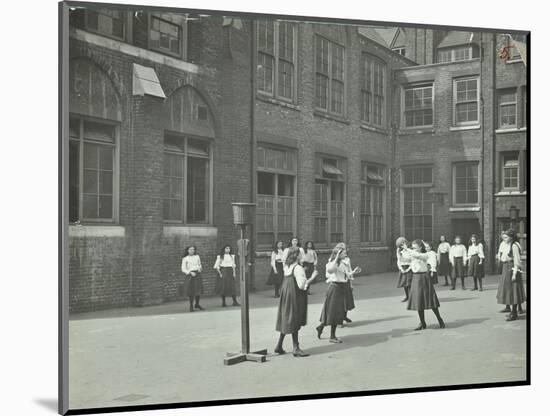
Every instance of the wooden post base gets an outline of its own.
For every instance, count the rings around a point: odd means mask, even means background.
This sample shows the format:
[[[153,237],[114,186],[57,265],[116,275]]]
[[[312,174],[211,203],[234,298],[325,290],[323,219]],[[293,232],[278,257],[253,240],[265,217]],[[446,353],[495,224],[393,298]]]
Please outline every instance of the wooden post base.
[[[267,349],[262,350],[249,353],[227,353],[224,359],[224,365],[232,365],[240,363],[245,361],[264,362],[266,361]]]

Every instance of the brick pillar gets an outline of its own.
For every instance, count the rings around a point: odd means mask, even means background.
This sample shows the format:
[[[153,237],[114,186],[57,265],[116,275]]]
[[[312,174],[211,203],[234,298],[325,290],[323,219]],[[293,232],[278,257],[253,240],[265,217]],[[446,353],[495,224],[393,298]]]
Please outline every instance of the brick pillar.
[[[132,165],[133,216],[131,223],[131,230],[132,296],[134,305],[139,306],[158,304],[162,302],[162,240],[163,234],[162,201],[163,134],[163,128],[161,123],[162,99],[146,95],[132,97],[132,139],[133,144]]]

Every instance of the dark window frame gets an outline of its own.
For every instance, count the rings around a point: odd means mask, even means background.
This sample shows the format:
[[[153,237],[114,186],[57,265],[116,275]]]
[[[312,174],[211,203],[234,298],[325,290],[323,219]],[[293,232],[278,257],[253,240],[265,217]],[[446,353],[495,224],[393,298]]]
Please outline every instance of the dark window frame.
[[[345,45],[332,40],[319,34],[314,34],[314,71],[315,76],[314,81],[315,90],[314,99],[314,105],[316,110],[321,112],[341,118],[345,118],[347,114],[347,92],[346,94],[347,80],[346,49]],[[341,48],[342,54],[342,64],[341,71],[342,75],[341,79],[335,77],[334,48]],[[341,83],[342,91],[341,112],[334,110],[333,103],[334,85],[336,85]],[[326,64],[327,68],[326,72],[319,64],[322,58],[319,57],[318,42],[327,42],[327,57]],[[326,107],[320,106],[320,90],[318,82],[319,76],[326,80]],[[320,65],[323,66],[323,61]]]
[[[386,236],[386,186],[387,182],[386,173],[388,169],[383,165],[362,161],[361,166],[361,188],[360,211],[360,242],[364,244],[373,245],[379,245],[384,243]],[[382,179],[381,181],[369,180],[368,174],[370,168],[375,168]],[[376,192],[378,195],[378,201],[381,205],[380,214],[374,206],[375,196]],[[380,225],[380,229],[378,232],[373,225],[373,221],[374,217],[379,217]],[[374,238],[379,232],[380,238]],[[364,204],[368,200],[368,207]],[[368,225],[364,224],[366,220]]]
[[[361,67],[362,86],[361,93],[361,121],[365,124],[383,128],[386,124],[387,68],[386,62],[374,55],[363,52]],[[377,107],[377,101],[380,102],[379,112],[375,111]]]
[[[402,220],[401,225],[403,234],[410,238],[427,237],[425,236],[419,236],[416,228],[424,229],[427,227],[416,227],[414,218],[416,217],[424,219],[427,215],[431,217],[431,225],[430,223],[431,235],[425,241],[433,241],[435,212],[433,199],[430,194],[430,190],[434,187],[434,170],[432,165],[415,165],[413,166],[403,166],[401,169],[401,185],[402,207]],[[408,169],[414,178],[415,171],[418,175],[420,171],[422,175],[429,169],[430,171],[430,180],[417,182],[405,183]],[[420,202],[422,207],[420,211],[420,215],[415,215],[415,202],[420,201],[414,197],[414,190],[418,190],[421,194]],[[406,192],[412,192],[413,199],[411,199],[412,206],[412,210],[411,214],[407,214],[406,199]],[[406,220],[407,217],[412,217],[413,228],[413,233],[407,231]],[[429,215],[424,212],[424,202],[429,203],[431,208]]]
[[[476,207],[480,206],[481,197],[481,184],[480,165],[479,161],[465,161],[463,162],[459,162],[453,163],[452,170],[452,198],[453,206],[458,207]],[[472,202],[468,201],[466,196],[466,202],[459,202],[457,199],[457,170],[456,172],[458,166],[476,166],[476,201]],[[468,193],[469,189],[467,185],[465,192]],[[468,180],[469,176],[464,179]]]
[[[407,85],[403,87],[402,92],[403,92],[402,97],[402,128],[407,129],[432,128],[434,125],[434,118],[435,114],[434,103],[435,90],[433,81],[431,82]],[[427,89],[431,89],[431,106],[420,106],[418,107],[414,106],[407,108],[406,104],[407,100],[406,96],[407,92],[411,91],[413,95],[413,105],[414,103],[414,91],[419,90],[425,90]],[[415,114],[422,111],[430,111],[432,122],[428,124],[418,124],[407,125],[407,113]],[[425,116],[423,114],[422,119],[424,120]],[[415,115],[412,119],[416,119]]]

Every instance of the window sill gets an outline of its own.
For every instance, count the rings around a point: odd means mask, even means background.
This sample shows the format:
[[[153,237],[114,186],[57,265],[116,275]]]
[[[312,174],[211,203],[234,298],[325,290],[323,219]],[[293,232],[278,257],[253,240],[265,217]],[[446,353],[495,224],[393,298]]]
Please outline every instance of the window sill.
[[[500,128],[495,130],[495,133],[498,134],[511,133],[526,132],[528,128],[524,127],[519,128],[515,127],[511,127],[513,128]]]
[[[178,236],[191,237],[217,237],[217,228],[209,225],[164,225],[163,230],[163,235],[166,237]]]
[[[450,126],[449,129],[451,131],[457,131],[474,130],[478,130],[481,128],[480,124],[475,124],[477,125],[458,126]]]
[[[524,191],[500,191],[496,193],[495,192],[494,196],[526,196],[528,192]]]
[[[380,133],[383,133],[386,134],[388,130],[381,127],[372,126],[367,124],[361,123],[360,126],[363,129]]]
[[[360,252],[375,252],[388,251],[390,247],[386,246],[382,246],[378,245],[379,246],[374,245],[370,246],[368,245],[364,245],[366,246],[361,246],[359,249]]]
[[[522,62],[524,61],[520,58],[516,58],[516,59],[507,60],[506,63],[507,64],[523,63]]]
[[[256,94],[256,98],[261,101],[272,104],[278,105],[282,107],[291,109],[297,111],[301,111],[301,108],[297,105],[290,102],[286,102],[286,101],[274,98],[272,96],[268,96],[259,92]]]
[[[478,206],[453,206],[449,208],[449,212],[478,212],[482,209]]]
[[[435,128],[431,127],[424,127],[414,128],[410,127],[412,128],[402,128],[398,133],[398,135],[402,135],[421,134],[435,134]]]
[[[316,116],[335,121],[348,125],[350,125],[351,124],[349,120],[332,114],[317,110],[314,110],[314,116]]]
[[[95,225],[85,224],[86,225],[78,224],[70,224],[68,233],[69,237],[125,237],[125,227],[117,225],[99,224]]]

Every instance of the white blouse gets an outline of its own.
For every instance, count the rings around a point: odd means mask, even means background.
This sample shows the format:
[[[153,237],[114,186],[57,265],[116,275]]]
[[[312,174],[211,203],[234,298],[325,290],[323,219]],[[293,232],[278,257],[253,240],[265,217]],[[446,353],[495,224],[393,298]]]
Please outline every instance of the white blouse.
[[[318,259],[317,255],[315,251],[315,250],[310,249],[306,252],[304,249],[304,254],[302,258],[302,260],[303,262],[312,263],[315,265],[317,265]]]
[[[510,243],[502,242],[499,248],[499,261],[504,262],[513,261],[513,268],[516,270],[521,270],[521,256],[519,243],[514,243],[512,249],[512,258],[509,257],[510,249]]]
[[[326,282],[340,282],[344,283],[348,281],[353,279],[351,264],[349,258],[345,258],[340,261],[340,264],[337,263],[337,259],[327,262],[326,267]]]
[[[428,256],[427,263],[430,269],[428,269],[432,272],[435,272],[437,267],[437,256],[435,252],[430,250],[426,253]]]
[[[428,270],[428,259],[429,253],[424,253],[413,251],[409,251],[408,253],[412,259],[411,260],[411,264],[410,268],[413,273],[426,273]]]
[[[300,264],[296,263],[290,265],[285,264],[283,269],[285,276],[291,276],[293,272],[299,290],[300,289],[304,291],[307,280],[304,268]]]
[[[218,270],[222,267],[227,267],[236,268],[235,255],[231,254],[224,254],[222,260],[221,255],[217,255],[216,261],[214,267],[214,269]]]
[[[437,259],[438,263],[440,262],[441,258],[441,254],[449,253],[451,247],[449,243],[445,241],[446,242],[442,242],[438,245],[437,252]]]
[[[401,251],[398,247],[397,252],[397,263],[398,267],[409,265],[410,265],[412,259],[411,258],[405,251]]]
[[[452,246],[451,245],[449,257],[450,258],[450,262],[454,267],[454,259],[457,257],[462,257],[464,265],[465,263],[466,265],[467,257],[467,252],[466,247],[462,244],[456,244]]]
[[[181,270],[185,275],[190,274],[191,271],[196,272],[202,272],[202,267],[199,255],[189,255],[182,258]]]
[[[280,250],[280,249],[276,252],[272,251],[271,256],[271,267],[274,269],[276,269],[276,262],[284,262],[285,254],[284,250]]]
[[[478,255],[480,259],[484,259],[484,249],[482,244],[478,243],[477,245],[469,245],[467,252],[467,257],[469,260],[472,256],[477,255]]]

